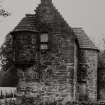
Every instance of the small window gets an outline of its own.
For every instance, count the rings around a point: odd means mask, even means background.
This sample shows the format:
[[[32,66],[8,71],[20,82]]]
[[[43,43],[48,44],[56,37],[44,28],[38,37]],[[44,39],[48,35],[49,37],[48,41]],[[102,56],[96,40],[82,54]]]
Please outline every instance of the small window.
[[[48,48],[48,34],[46,33],[44,33],[40,35],[40,49],[43,50],[47,50]]]
[[[48,45],[46,44],[41,44],[40,47],[43,51],[44,49],[47,50],[48,49]]]
[[[41,34],[40,38],[40,42],[48,42],[48,34],[46,32],[45,34]]]

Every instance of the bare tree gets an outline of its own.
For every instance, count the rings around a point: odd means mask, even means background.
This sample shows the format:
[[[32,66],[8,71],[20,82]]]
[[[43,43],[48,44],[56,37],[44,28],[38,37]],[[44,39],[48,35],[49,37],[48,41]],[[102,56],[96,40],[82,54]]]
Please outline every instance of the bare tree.
[[[0,66],[2,68],[0,68],[3,73],[6,73],[1,77],[0,78],[0,85],[3,86],[16,86],[18,81],[17,73],[13,58],[13,52],[14,54],[13,47],[13,39],[11,34],[8,34],[8,36],[7,34],[4,42],[0,48],[0,63],[1,61]]]
[[[0,16],[6,17],[11,15],[9,11],[8,13],[8,11],[4,9],[2,4],[3,0],[0,0]]]
[[[10,14],[8,11],[7,11],[1,8],[0,9],[0,16],[6,17],[11,15]]]
[[[10,68],[13,67],[13,63],[14,65],[13,60],[13,50],[12,37],[10,34],[8,34],[5,39],[5,41],[2,45],[0,49],[0,56],[1,64],[1,68],[6,71]]]

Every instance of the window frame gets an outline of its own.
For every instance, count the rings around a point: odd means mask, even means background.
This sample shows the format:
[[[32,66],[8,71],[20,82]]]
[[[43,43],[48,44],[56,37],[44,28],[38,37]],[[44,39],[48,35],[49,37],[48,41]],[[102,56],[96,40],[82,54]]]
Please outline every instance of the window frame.
[[[40,51],[44,52],[42,51],[48,51],[49,49],[49,34],[46,32],[42,32],[44,33],[40,33],[39,38],[39,47]],[[47,37],[44,42],[44,40],[41,41],[41,38],[44,38],[40,36],[42,36],[43,35],[47,35]],[[41,48],[41,45],[46,45],[48,47],[44,48]]]

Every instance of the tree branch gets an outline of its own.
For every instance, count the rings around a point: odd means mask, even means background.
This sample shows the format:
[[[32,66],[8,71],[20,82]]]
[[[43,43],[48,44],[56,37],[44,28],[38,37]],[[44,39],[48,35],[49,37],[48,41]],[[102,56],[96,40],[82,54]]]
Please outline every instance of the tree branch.
[[[3,9],[0,9],[0,16],[6,17],[12,15],[10,13]]]

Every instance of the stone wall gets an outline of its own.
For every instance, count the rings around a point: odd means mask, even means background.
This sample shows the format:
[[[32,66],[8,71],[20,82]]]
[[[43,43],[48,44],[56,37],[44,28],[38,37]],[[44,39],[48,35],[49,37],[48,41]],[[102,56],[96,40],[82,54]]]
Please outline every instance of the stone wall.
[[[77,49],[76,45],[75,40],[72,35],[71,35],[64,33],[55,34],[53,33],[48,33],[49,35],[49,39],[48,46],[51,46],[45,51],[39,50],[35,52],[38,56],[37,57],[38,60],[35,60],[35,62],[32,66],[19,68],[18,71],[18,76],[20,77],[18,87],[18,91],[17,96],[19,97],[23,97],[24,96],[29,98],[30,97],[32,98],[33,96],[36,100],[45,101],[61,101],[65,103],[65,102],[74,100],[76,96],[76,91],[73,90],[76,89],[76,79],[74,73],[74,68],[76,72],[76,68],[78,67],[74,67],[74,65],[77,66],[77,52],[76,54]],[[22,98],[20,99],[22,102]],[[39,46],[38,44],[37,46]],[[74,59],[75,57],[75,61]]]
[[[94,50],[86,50],[84,49],[80,51],[79,63],[82,69],[86,70],[84,76],[85,74],[85,78],[83,75],[83,81],[80,82],[83,82],[86,86],[86,90],[85,88],[87,99],[87,100],[94,101],[98,100],[97,99],[97,61],[98,57],[97,59],[98,55],[98,52]]]
[[[105,68],[101,67],[103,68],[99,67],[101,68],[98,68],[98,79],[99,77],[98,82],[98,99],[101,100],[105,100]]]
[[[14,36],[14,53],[15,51],[14,55],[15,59],[15,63],[20,64],[29,64],[29,61],[31,64],[31,62],[36,60],[38,58],[36,57],[37,55],[36,51],[38,46],[37,46],[36,42],[37,44],[37,39],[36,41],[37,37],[37,34],[35,32],[25,31],[19,31],[21,32],[16,32]]]

